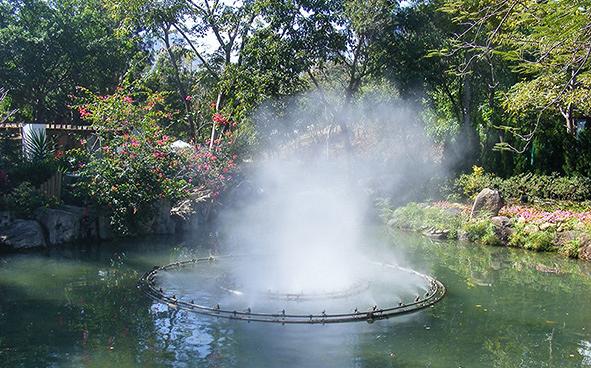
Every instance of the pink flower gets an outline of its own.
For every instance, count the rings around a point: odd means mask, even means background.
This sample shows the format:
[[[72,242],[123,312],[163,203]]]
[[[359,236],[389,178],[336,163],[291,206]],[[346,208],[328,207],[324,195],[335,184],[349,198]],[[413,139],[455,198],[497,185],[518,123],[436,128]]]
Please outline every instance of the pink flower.
[[[214,113],[212,118],[214,122],[218,124],[219,125],[224,126],[228,124],[228,120],[223,117],[220,113]]]
[[[91,112],[84,107],[80,107],[79,110],[80,115],[83,119],[91,115]]]
[[[122,100],[127,103],[131,103],[130,104],[134,102],[133,98],[129,96],[124,96]]]
[[[185,101],[191,101],[192,100],[192,96],[188,95],[186,96],[185,97]]]

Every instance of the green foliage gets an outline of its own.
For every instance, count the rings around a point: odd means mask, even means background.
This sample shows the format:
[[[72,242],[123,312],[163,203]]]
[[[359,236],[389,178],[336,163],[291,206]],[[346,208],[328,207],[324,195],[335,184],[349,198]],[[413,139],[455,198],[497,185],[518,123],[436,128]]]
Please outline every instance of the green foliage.
[[[486,173],[484,171],[481,167],[473,166],[473,171],[469,174],[463,174],[456,180],[455,185],[463,196],[467,198],[474,199],[481,190],[485,188],[498,188],[500,180],[492,174]]]
[[[88,152],[79,149],[67,153],[72,159],[71,166],[80,175],[80,180],[76,185],[79,197],[92,202],[110,213],[113,229],[120,235],[125,236],[141,233],[143,224],[154,214],[154,205],[160,201],[167,201],[172,204],[187,197],[195,191],[205,191],[204,196],[217,197],[232,177],[236,157],[232,150],[233,137],[231,131],[217,139],[211,151],[206,145],[174,150],[171,145],[174,139],[166,134],[162,127],[172,116],[161,94],[148,91],[133,96],[129,90],[119,89],[115,94],[107,96],[97,96],[85,90],[84,100],[88,103],[79,105],[80,113],[92,123],[100,135],[101,145],[98,151]]]
[[[416,231],[421,231],[430,228],[437,230],[445,230],[449,231],[448,236],[451,238],[455,238],[462,225],[465,220],[464,215],[453,213],[442,208],[432,207],[416,203],[410,203],[405,206],[398,208],[391,213],[391,217],[389,224],[397,227],[404,228]]]
[[[25,182],[29,183],[36,187],[42,184],[57,172],[62,171],[65,163],[63,157],[59,157],[53,148],[53,144],[48,138],[44,132],[33,130],[25,142],[24,153],[19,140],[7,133],[0,135],[0,193],[8,193],[16,187]]]
[[[559,253],[564,256],[571,258],[578,258],[579,252],[580,246],[581,248],[581,244],[580,240],[576,239],[573,239],[568,241],[559,249]]]
[[[24,1],[0,0],[0,80],[9,91],[12,107],[20,109],[16,116],[22,120],[34,120],[49,121],[66,119],[68,115],[68,95],[73,93],[75,87],[80,85],[99,91],[114,87],[122,75],[126,72],[131,59],[140,49],[136,38],[114,32],[118,24],[107,14],[101,0],[66,0],[48,1],[38,0]]]
[[[54,152],[53,148],[46,135],[45,131],[41,130],[32,130],[26,137],[26,139],[24,143],[24,147],[26,154],[28,160],[33,162],[50,160],[52,157]]]
[[[111,215],[111,223],[115,231],[121,235],[131,235],[140,232],[139,227],[143,220],[153,215],[155,203],[160,200],[168,200],[173,202],[187,195],[189,185],[180,175],[182,168],[180,158],[171,148],[171,138],[164,133],[160,126],[163,117],[169,116],[165,109],[157,109],[162,99],[161,95],[148,93],[141,103],[136,101],[128,92],[121,89],[111,96],[96,96],[85,90],[85,99],[87,103],[79,106],[80,113],[92,123],[99,133],[102,141],[99,151],[85,154],[79,150],[72,152],[72,156],[77,158],[81,180],[76,186],[80,196],[89,199],[100,207],[108,210]]]
[[[546,175],[539,175],[530,173],[517,175],[506,179],[499,178],[493,174],[485,173],[480,167],[474,167],[472,174],[463,174],[456,181],[455,185],[459,192],[469,198],[473,198],[484,188],[498,189],[506,199],[519,199],[525,195],[528,199],[578,201],[591,200],[591,179],[579,176],[569,177],[559,176],[558,174]]]
[[[575,116],[590,115],[591,109],[588,96],[591,91],[591,62],[586,48],[591,38],[586,30],[589,26],[588,0],[558,1],[503,1],[489,0],[476,2],[468,0],[445,0],[442,10],[451,15],[460,28],[458,35],[451,43],[455,52],[467,53],[467,57],[461,66],[462,70],[469,70],[480,60],[490,65],[492,81],[495,77],[494,68],[503,62],[508,64],[511,70],[517,77],[502,86],[496,95],[502,102],[501,109],[507,114],[517,119],[508,122],[497,120],[497,125],[517,138],[517,147],[501,137],[496,148],[528,153],[528,145],[546,129],[542,122],[549,116],[554,126],[574,137],[576,133]]]
[[[514,226],[514,230],[509,239],[509,245],[515,247],[538,251],[551,251],[555,250],[555,246],[554,242],[556,235],[555,228],[549,228],[545,230],[542,230],[533,224],[528,224],[524,222],[517,222]]]
[[[494,224],[487,218],[483,218],[481,219],[477,219],[471,220],[463,224],[462,229],[465,233],[468,240],[481,244],[491,246],[498,246],[502,245],[501,241],[496,234]]]
[[[3,207],[12,212],[15,217],[20,218],[32,218],[34,210],[40,207],[56,207],[59,203],[55,198],[51,198],[41,193],[29,182],[22,182],[7,195],[4,200]]]

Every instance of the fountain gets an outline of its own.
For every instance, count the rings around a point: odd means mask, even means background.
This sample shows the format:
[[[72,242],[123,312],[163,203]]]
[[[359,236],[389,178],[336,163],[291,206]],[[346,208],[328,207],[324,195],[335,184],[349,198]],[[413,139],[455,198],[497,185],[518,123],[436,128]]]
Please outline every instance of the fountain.
[[[446,290],[442,283],[430,276],[401,265],[388,247],[376,254],[375,249],[365,249],[363,230],[368,201],[363,190],[351,183],[340,167],[286,162],[264,162],[252,176],[261,193],[248,204],[232,209],[226,208],[221,220],[227,237],[223,242],[225,256],[195,257],[156,267],[141,278],[140,287],[148,296],[175,309],[182,309],[210,316],[255,322],[268,322],[286,324],[321,324],[364,321],[371,322],[417,311],[432,306],[443,298]]]
[[[375,262],[370,264],[388,276],[375,280],[359,280],[347,288],[308,293],[304,289],[297,293],[271,289],[248,291],[240,288],[232,276],[231,266],[237,262],[250,262],[253,256],[227,256],[211,257],[195,258],[155,267],[141,277],[139,286],[148,296],[175,309],[182,309],[210,316],[247,321],[289,324],[322,324],[364,321],[371,322],[413,312],[432,306],[443,298],[446,290],[443,284],[435,278],[398,265]],[[397,296],[387,292],[388,287],[397,286],[393,280],[403,274],[405,280],[414,279],[412,283],[418,286],[418,294],[413,298],[406,292],[407,300],[400,293],[399,287]],[[256,309],[250,306],[254,299],[260,308]],[[369,300],[382,303],[367,306]],[[167,284],[171,286],[172,290],[162,287]]]

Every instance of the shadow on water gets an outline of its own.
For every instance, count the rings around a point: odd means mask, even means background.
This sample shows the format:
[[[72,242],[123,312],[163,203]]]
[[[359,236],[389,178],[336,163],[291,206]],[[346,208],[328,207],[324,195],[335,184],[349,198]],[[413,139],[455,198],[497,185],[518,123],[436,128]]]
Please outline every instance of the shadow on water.
[[[434,242],[411,234],[387,233],[377,227],[367,242],[395,247],[405,262],[442,280],[450,290],[448,296],[434,308],[411,315],[371,324],[364,323],[324,326],[294,326],[266,325],[208,318],[152,302],[136,289],[136,283],[141,273],[155,265],[209,253],[212,241],[206,229],[199,238],[166,237],[105,244],[78,244],[45,252],[0,256],[0,365],[14,367],[66,366],[105,367],[159,366],[178,367],[557,367],[591,367],[591,268],[588,264],[555,256],[502,248],[488,248],[454,242]]]

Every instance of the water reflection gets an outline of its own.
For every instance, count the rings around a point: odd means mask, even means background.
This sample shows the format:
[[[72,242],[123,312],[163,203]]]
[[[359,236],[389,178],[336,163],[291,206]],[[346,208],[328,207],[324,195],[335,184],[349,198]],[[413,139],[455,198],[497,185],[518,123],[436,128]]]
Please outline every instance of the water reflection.
[[[141,273],[154,265],[208,253],[196,239],[165,238],[142,242],[78,246],[41,253],[0,257],[0,365],[26,367],[278,367],[582,367],[591,367],[591,276],[589,264],[559,258],[555,256],[502,248],[490,248],[452,243],[438,243],[407,234],[382,234],[378,231],[375,236],[377,242],[386,241],[398,248],[402,258],[422,271],[426,270],[444,281],[450,294],[434,308],[411,316],[369,324],[365,323],[324,326],[281,326],[212,319],[184,311],[172,310],[145,297],[135,287]],[[557,269],[557,273],[550,273],[540,265]]]

